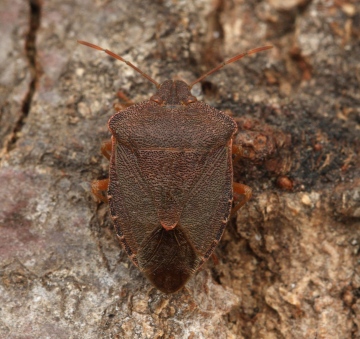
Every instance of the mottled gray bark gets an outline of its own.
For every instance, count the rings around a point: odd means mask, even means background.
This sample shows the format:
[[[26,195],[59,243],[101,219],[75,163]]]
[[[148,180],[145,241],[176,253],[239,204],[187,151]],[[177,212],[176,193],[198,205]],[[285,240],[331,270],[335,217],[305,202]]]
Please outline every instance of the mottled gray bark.
[[[360,248],[359,103],[360,7],[356,1],[213,1],[140,1],[59,1],[55,0],[30,2],[2,0],[0,4],[0,136],[1,156],[0,179],[0,338],[360,338]],[[241,131],[236,140],[244,147],[247,155],[235,165],[235,180],[253,187],[253,197],[229,225],[216,251],[219,263],[209,261],[180,292],[167,296],[153,288],[132,264],[118,244],[105,204],[97,205],[90,193],[90,181],[107,177],[107,163],[99,151],[101,142],[109,138],[106,122],[119,102],[116,93],[120,89],[135,102],[147,99],[155,90],[154,86],[128,67],[101,53],[76,44],[78,38],[108,48],[130,60],[158,81],[177,77],[190,82],[220,61],[248,49],[266,44],[274,45],[273,49],[228,66],[194,88],[194,94],[208,103],[231,114],[238,121]]]

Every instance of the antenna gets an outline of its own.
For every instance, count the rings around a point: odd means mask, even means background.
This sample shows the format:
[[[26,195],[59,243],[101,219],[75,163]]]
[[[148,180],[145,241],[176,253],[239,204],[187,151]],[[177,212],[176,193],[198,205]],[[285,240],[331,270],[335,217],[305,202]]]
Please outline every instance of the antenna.
[[[223,62],[197,79],[189,85],[190,89],[197,83],[203,80],[203,79],[217,71],[226,65],[234,62],[246,56],[260,52],[266,50],[273,48],[273,46],[263,46],[253,49],[252,49],[237,55],[224,62]]]
[[[153,79],[148,75],[142,71],[134,65],[128,61],[124,59],[120,56],[110,51],[111,50],[103,49],[103,48],[88,42],[77,40],[78,43],[97,50],[102,51],[114,58],[119,60],[125,63],[139,73],[144,77],[151,82],[156,85],[157,88],[161,87],[160,86],[160,84]]]

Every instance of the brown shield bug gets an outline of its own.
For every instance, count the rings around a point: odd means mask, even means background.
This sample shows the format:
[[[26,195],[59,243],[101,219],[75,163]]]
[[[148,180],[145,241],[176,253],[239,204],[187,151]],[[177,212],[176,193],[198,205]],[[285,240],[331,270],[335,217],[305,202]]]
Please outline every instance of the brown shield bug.
[[[111,140],[103,145],[102,152],[110,161],[109,179],[94,181],[92,185],[93,194],[101,200],[109,202],[111,216],[114,223],[118,239],[125,249],[130,259],[159,290],[166,293],[172,293],[182,288],[189,278],[200,268],[213,252],[223,233],[231,213],[237,210],[248,201],[251,195],[251,189],[245,185],[233,183],[232,152],[241,157],[241,148],[232,145],[232,139],[237,130],[237,123],[226,114],[196,99],[190,92],[192,86],[226,65],[240,59],[245,56],[269,49],[273,46],[264,46],[240,54],[222,63],[193,82],[189,85],[179,80],[166,80],[161,85],[128,61],[108,50],[84,41],[77,41],[81,44],[104,52],[128,65],[157,86],[157,92],[147,100],[118,112],[109,119],[108,126],[112,136]],[[233,193],[242,197],[232,211]],[[107,198],[99,192],[107,190]]]

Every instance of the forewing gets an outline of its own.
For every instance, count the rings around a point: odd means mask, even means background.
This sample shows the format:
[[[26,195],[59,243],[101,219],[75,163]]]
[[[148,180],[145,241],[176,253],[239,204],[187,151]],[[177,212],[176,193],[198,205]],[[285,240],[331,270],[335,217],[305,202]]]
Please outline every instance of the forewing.
[[[206,162],[201,170],[201,174],[195,184],[189,195],[185,206],[182,212],[179,224],[195,249],[198,255],[204,262],[209,257],[222,235],[229,217],[232,201],[232,169],[231,162],[230,141],[228,146],[219,148],[208,154],[206,158]]]
[[[108,194],[110,197],[109,202],[111,214],[113,218],[117,233],[127,252],[136,265],[138,265],[136,257],[139,247],[146,239],[150,237],[153,231],[160,225],[151,194],[148,188],[148,184],[144,181],[140,172],[136,155],[127,147],[118,143],[114,138],[113,147],[113,152],[110,165],[110,178]]]

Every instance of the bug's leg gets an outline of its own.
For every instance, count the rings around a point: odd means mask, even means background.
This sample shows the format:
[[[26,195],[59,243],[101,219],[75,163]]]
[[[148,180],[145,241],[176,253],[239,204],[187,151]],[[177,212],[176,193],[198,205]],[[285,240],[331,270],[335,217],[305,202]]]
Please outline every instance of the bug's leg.
[[[234,216],[239,209],[251,198],[252,194],[252,190],[250,187],[243,184],[238,183],[234,182],[233,184],[233,188],[234,198],[235,204],[231,211],[231,216]],[[234,155],[233,162],[233,163],[237,162],[240,158],[244,156],[244,150],[242,146],[237,145],[233,144],[232,147],[232,154]]]
[[[92,192],[98,202],[108,202],[108,198],[101,192],[105,192],[108,190],[109,180],[110,179],[104,179],[102,180],[96,180],[92,181],[91,186]],[[103,156],[109,160],[110,160],[112,148],[112,140],[107,140],[109,141],[104,142],[101,147],[101,152]]]
[[[114,104],[114,108],[117,112],[122,110],[128,107],[133,105],[135,103],[125,95],[122,91],[118,91],[117,94],[117,95],[121,102]]]
[[[100,202],[108,202],[108,198],[102,193],[100,193],[108,190],[109,180],[110,179],[104,179],[102,180],[96,180],[92,181],[91,186],[92,192],[96,199]]]
[[[232,145],[232,153],[234,156],[233,161],[234,163],[238,161],[243,155],[244,154],[244,150],[243,150],[242,146],[237,145],[233,144]]]
[[[213,261],[214,265],[219,265],[219,260],[216,254],[214,252],[213,254],[212,252],[211,257]]]
[[[104,142],[101,147],[101,152],[105,158],[107,158],[110,162],[110,158],[112,149],[112,140],[107,140],[109,141]]]
[[[234,216],[239,209],[251,198],[252,194],[252,190],[250,187],[243,184],[233,182],[233,189],[235,204],[231,211],[231,216]]]
[[[122,101],[125,107],[128,107],[134,104],[134,102],[125,95],[122,91],[118,91],[117,94],[117,95]]]

